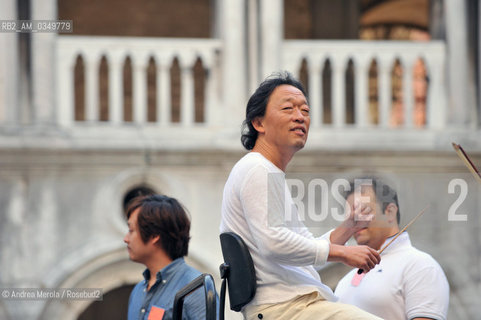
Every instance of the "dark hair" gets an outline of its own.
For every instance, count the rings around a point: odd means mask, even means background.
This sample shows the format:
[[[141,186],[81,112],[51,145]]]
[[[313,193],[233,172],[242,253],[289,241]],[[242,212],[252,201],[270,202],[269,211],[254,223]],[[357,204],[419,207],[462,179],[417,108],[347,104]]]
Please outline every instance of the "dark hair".
[[[290,85],[299,89],[307,99],[307,95],[303,85],[288,72],[284,70],[284,72],[275,73],[262,82],[248,101],[246,108],[246,117],[242,125],[242,132],[241,141],[243,145],[247,150],[251,150],[255,145],[258,135],[258,133],[252,124],[253,120],[258,117],[264,117],[268,101],[273,91],[280,85]]]
[[[362,186],[367,186],[372,187],[376,197],[376,202],[381,206],[383,215],[389,203],[394,203],[398,208],[396,217],[398,226],[400,222],[400,208],[399,206],[397,192],[385,182],[379,178],[375,177],[364,177],[360,178],[355,179],[370,180],[373,185],[366,185],[362,184]],[[356,186],[353,180],[350,184],[350,190],[346,191],[345,198],[346,198],[355,191]]]
[[[188,245],[190,238],[190,221],[185,209],[176,199],[163,195],[149,195],[138,197],[132,200],[127,210],[127,219],[136,209],[140,208],[137,220],[139,230],[142,241],[145,243],[153,237],[160,236],[159,244],[169,257],[173,260],[180,257],[186,256],[188,252]]]

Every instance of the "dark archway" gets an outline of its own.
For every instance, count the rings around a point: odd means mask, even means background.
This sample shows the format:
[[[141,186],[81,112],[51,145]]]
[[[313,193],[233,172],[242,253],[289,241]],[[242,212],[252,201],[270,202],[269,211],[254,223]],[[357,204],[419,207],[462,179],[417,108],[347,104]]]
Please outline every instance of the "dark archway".
[[[128,302],[130,294],[135,285],[124,285],[124,286],[116,288],[106,293],[104,293],[102,301],[95,301],[88,306],[79,316],[76,320],[126,320],[127,318]]]
[[[133,188],[125,194],[123,201],[123,205],[124,213],[126,212],[129,204],[133,199],[139,196],[141,196],[153,194],[158,193],[150,187],[144,185],[140,185]]]

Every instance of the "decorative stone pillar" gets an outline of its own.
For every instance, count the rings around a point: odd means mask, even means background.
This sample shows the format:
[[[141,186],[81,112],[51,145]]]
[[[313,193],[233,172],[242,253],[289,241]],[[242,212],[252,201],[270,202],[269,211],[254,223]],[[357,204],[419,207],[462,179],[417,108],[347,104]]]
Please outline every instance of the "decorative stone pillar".
[[[247,83],[246,74],[246,58],[245,21],[246,17],[245,12],[245,0],[217,0],[216,5],[217,18],[219,19],[218,37],[223,41],[222,82],[221,92],[223,92],[221,104],[223,108],[222,120],[227,126],[234,125],[238,127],[244,118],[246,101],[246,87]]]
[[[94,54],[85,54],[84,58],[86,85],[85,113],[86,113],[85,120],[91,122],[97,122],[99,119],[99,72],[100,58],[97,54],[93,53]]]
[[[332,117],[334,127],[339,128],[344,127],[346,122],[345,93],[345,66],[347,65],[345,57],[341,56],[336,56],[331,59],[332,69],[332,87],[333,85],[332,94],[332,111],[333,119]]]
[[[148,57],[143,54],[135,54],[132,56],[133,72],[133,119],[136,124],[141,125],[145,124],[147,119],[147,75]]]
[[[123,123],[123,107],[124,103],[123,88],[123,72],[122,74],[123,68],[124,56],[118,52],[111,52],[107,57],[109,72],[108,71],[109,87],[108,93],[109,95],[109,120],[113,125],[117,125]],[[100,55],[98,58],[100,64]],[[97,66],[97,75],[99,74]],[[98,109],[97,112],[98,115]]]
[[[369,69],[370,61],[368,55],[362,55],[354,62],[355,82],[355,92],[354,96],[356,97],[355,112],[355,122],[357,127],[362,128],[369,126],[369,83]]]
[[[308,64],[309,68],[309,87],[308,91],[310,100],[309,103],[310,108],[311,126],[313,128],[317,128],[321,126],[323,122],[323,118],[322,97],[323,94],[322,89],[322,67],[320,59],[310,59]]]
[[[191,126],[194,122],[195,112],[194,79],[193,67],[195,59],[194,54],[192,56],[181,58],[179,62],[181,71],[181,121],[182,125],[187,127]]]
[[[16,94],[17,90],[18,72],[17,33],[0,33],[0,48],[10,48],[7,50],[0,50],[0,126],[10,126],[14,124],[16,117],[15,113],[17,109],[18,100]],[[7,0],[5,1],[0,1],[0,12],[2,12],[2,19],[6,19],[15,20],[17,17],[15,0]]]
[[[378,60],[378,80],[379,86],[378,90],[379,96],[379,121],[380,127],[385,128],[389,128],[389,121],[391,113],[391,103],[392,99],[391,92],[391,67],[393,63],[392,59],[388,56],[380,56]]]
[[[33,106],[32,119],[33,124],[44,126],[54,125],[55,121],[55,107],[68,107],[66,106],[55,106],[56,85],[55,72],[56,64],[55,45],[58,34],[54,33],[31,33],[31,39],[32,43],[31,47],[32,81],[32,102]],[[57,0],[46,0],[44,1],[31,1],[31,20],[57,20]]]
[[[157,122],[161,124],[162,126],[166,126],[171,123],[171,91],[170,74],[169,74],[172,61],[171,57],[160,56],[159,60],[157,64],[157,113],[158,117]]]
[[[468,57],[468,35],[466,7],[466,1],[462,0],[446,0],[445,5],[447,52],[447,82],[449,90],[449,115],[448,119],[451,119],[451,124],[456,126],[465,127],[469,124],[475,125],[473,121],[476,118],[475,95],[474,80],[471,75],[469,69],[475,67],[470,65],[470,61]]]
[[[264,78],[268,76],[272,73],[280,70],[281,64],[282,45],[284,28],[283,27],[283,14],[284,16],[283,8],[284,0],[261,0],[260,2],[261,38],[261,59],[262,77]]]
[[[247,28],[248,32],[247,36],[248,48],[248,60],[247,58],[249,72],[248,79],[248,89],[250,93],[255,91],[257,87],[261,80],[261,70],[259,70],[260,65],[259,62],[259,48],[260,44],[259,37],[259,0],[247,0]]]
[[[477,94],[478,102],[478,127],[481,127],[481,79],[477,79],[478,80],[478,86],[477,90],[478,90]],[[478,61],[478,74],[480,78],[481,78],[481,53],[479,52],[478,51],[478,56],[476,57]],[[481,23],[478,18],[478,45],[480,45],[481,43]],[[478,12],[478,17],[481,17],[481,5],[479,5]],[[481,263],[481,259],[480,257],[480,261]]]

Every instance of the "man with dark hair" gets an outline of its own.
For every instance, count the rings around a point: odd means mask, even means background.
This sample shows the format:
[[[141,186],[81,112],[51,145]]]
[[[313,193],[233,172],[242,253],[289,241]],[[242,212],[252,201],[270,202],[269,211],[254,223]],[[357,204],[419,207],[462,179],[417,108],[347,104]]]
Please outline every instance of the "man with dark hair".
[[[243,130],[241,138],[241,141],[244,147],[248,150],[252,150],[254,147],[258,136],[258,132],[255,128],[253,122],[257,118],[263,117],[265,114],[269,98],[274,90],[281,85],[287,85],[292,86],[298,89],[306,99],[307,95],[301,83],[295,79],[290,74],[287,73],[281,74],[277,77],[271,78],[263,82],[249,100],[246,109],[246,118],[243,122]]]
[[[341,302],[352,304],[385,319],[395,320],[414,319],[418,320],[425,319],[446,320],[449,302],[449,286],[443,271],[437,262],[428,254],[416,249],[412,246],[407,232],[403,232],[400,236],[383,251],[381,263],[367,274],[358,274],[356,269],[348,273],[339,283],[335,292],[340,298]],[[358,184],[351,184],[350,190],[346,196],[348,205],[354,203],[356,197],[364,200],[374,214],[374,217],[367,227],[356,232],[354,237],[358,244],[367,245],[374,249],[379,250],[393,238],[399,231],[399,223],[400,213],[397,194],[395,190],[378,178],[363,178],[357,180]]]
[[[128,320],[141,319],[172,319],[172,311],[175,294],[183,287],[201,274],[201,273],[185,263],[183,257],[187,255],[190,236],[190,221],[183,207],[176,199],[161,195],[150,195],[135,198],[128,207],[127,214],[129,231],[124,238],[131,260],[145,265],[146,269],[143,274],[144,279],[136,285],[129,298]],[[185,299],[183,315],[185,319],[205,319],[205,299],[201,290],[197,290]]]
[[[246,319],[350,319],[377,319],[377,318],[353,306],[335,303],[336,299],[329,287],[323,284],[315,268],[321,266],[327,261],[339,261],[354,267],[372,269],[379,261],[379,253],[367,246],[355,246],[347,247],[343,245],[353,233],[364,226],[365,222],[356,220],[361,215],[368,218],[370,213],[357,205],[342,226],[320,238],[315,238],[300,219],[286,183],[285,174],[286,167],[296,152],[304,147],[306,142],[310,123],[308,102],[302,85],[289,74],[285,73],[268,79],[262,83],[247,103],[246,116],[241,140],[246,149],[252,151],[239,160],[232,170],[224,188],[220,232],[232,231],[241,236],[246,243],[253,258],[257,280],[257,289],[255,297],[242,311]]]

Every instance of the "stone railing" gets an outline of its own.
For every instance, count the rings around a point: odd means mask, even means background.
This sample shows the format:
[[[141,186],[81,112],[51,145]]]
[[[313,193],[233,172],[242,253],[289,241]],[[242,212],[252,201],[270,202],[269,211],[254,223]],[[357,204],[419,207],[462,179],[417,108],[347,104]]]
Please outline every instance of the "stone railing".
[[[214,39],[161,39],[101,37],[81,37],[61,36],[57,43],[57,94],[56,113],[58,126],[66,130],[81,145],[93,145],[97,147],[129,147],[133,146],[174,149],[242,149],[239,142],[241,117],[246,101],[236,101],[236,121],[228,121],[233,117],[225,107],[228,98],[223,94],[237,84],[222,81],[223,56],[222,41]],[[282,69],[290,71],[307,82],[311,111],[311,127],[308,147],[315,149],[434,149],[439,145],[445,145],[446,139],[440,132],[447,127],[447,91],[444,77],[445,63],[445,47],[443,42],[331,41],[285,40],[282,44]],[[193,68],[200,59],[206,82],[202,86],[203,111],[202,121],[196,120],[198,97]],[[82,59],[84,86],[82,93],[84,100],[83,117],[77,117],[75,75],[79,58]],[[124,90],[125,64],[128,58],[131,68],[131,118],[125,119]],[[152,103],[147,100],[153,88],[147,88],[148,68],[152,74],[152,60],[155,67],[155,119],[148,118],[148,110],[152,109]],[[108,111],[102,115],[100,96],[100,64],[107,65],[107,77],[104,73],[104,95],[109,97],[102,102],[104,110],[106,103]],[[415,69],[420,62],[424,71],[423,83],[416,85]],[[172,97],[177,89],[177,119],[172,118]],[[172,87],[172,67],[175,61],[178,72],[177,88]],[[421,102],[417,102],[419,94],[424,97]],[[415,120],[420,112],[422,121]],[[325,105],[329,105],[328,120]],[[238,79],[245,79],[245,74]]]
[[[397,66],[400,85],[398,87],[400,108],[402,112],[402,123],[395,126],[402,128],[420,127],[437,129],[444,128],[446,120],[446,89],[444,76],[445,62],[445,47],[443,42],[437,41],[426,42],[370,41],[328,41],[286,40],[283,46],[283,67],[299,76],[302,65],[307,78],[313,128],[327,127],[323,117],[324,112],[323,94],[329,94],[332,118],[328,126],[335,128],[345,128],[349,126],[346,120],[346,78],[348,67],[351,71],[354,120],[350,123],[358,128],[366,128],[370,127],[383,128],[391,127],[392,114],[394,106],[393,97],[393,69]],[[425,96],[423,109],[419,112],[425,112],[424,119],[420,124],[414,122],[415,96],[420,94]],[[378,93],[375,99],[378,106],[375,123],[370,121],[369,94],[374,90]],[[423,82],[416,87],[414,71],[417,64],[426,71]],[[326,87],[323,82],[326,65],[330,67],[330,92],[322,92]],[[375,67],[376,78],[371,77],[373,63]]]
[[[180,89],[180,119],[175,121],[177,125],[190,126],[194,124],[195,100],[193,67],[199,59],[205,75],[202,95],[204,108],[202,122],[208,124],[212,122],[212,110],[218,107],[219,59],[222,44],[216,39],[188,39],[105,37],[60,36],[57,41],[57,123],[65,129],[81,123],[93,124],[101,122],[104,127],[109,125],[116,126],[125,124],[124,109],[124,69],[127,59],[131,67],[132,90],[131,97],[131,122],[137,125],[147,124],[147,98],[148,94],[147,81],[147,69],[153,60],[155,67],[155,109],[156,119],[149,121],[160,126],[168,126],[173,123],[171,105],[171,69],[175,59],[178,66]],[[82,92],[84,104],[83,115],[80,120],[75,117],[77,107],[75,99],[78,95],[74,79],[79,58],[82,62],[84,78]],[[105,119],[100,118],[100,66],[102,62],[106,65],[107,73],[106,80],[108,108]]]

